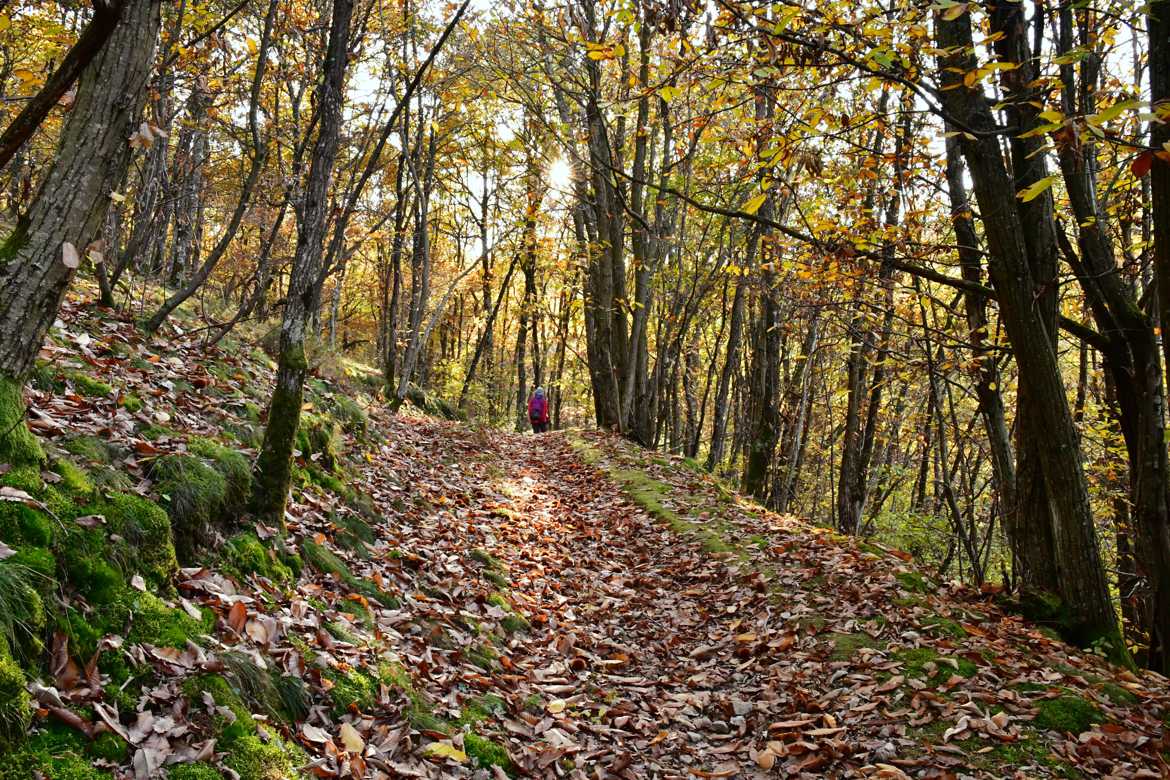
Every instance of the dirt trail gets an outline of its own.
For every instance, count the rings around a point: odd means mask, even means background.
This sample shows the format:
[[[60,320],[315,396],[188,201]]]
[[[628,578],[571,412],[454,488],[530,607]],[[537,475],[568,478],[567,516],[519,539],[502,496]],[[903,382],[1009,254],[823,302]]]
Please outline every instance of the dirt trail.
[[[435,527],[489,553],[508,572],[508,600],[532,623],[531,630],[510,636],[491,684],[510,704],[495,722],[510,753],[524,772],[541,777],[924,777],[1163,776],[1154,693],[1132,680],[1124,690],[1099,674],[1103,667],[980,601],[969,605],[932,592],[902,558],[746,508],[677,462],[628,453],[613,442],[590,434],[572,446],[564,433],[537,436],[479,432],[443,423],[418,422],[424,464],[445,464],[422,478],[431,499],[442,495]],[[1067,734],[1031,723],[1048,701],[1084,695],[1104,726],[1070,725]],[[592,448],[600,467],[584,463],[580,447]],[[452,698],[450,677],[433,695]]]

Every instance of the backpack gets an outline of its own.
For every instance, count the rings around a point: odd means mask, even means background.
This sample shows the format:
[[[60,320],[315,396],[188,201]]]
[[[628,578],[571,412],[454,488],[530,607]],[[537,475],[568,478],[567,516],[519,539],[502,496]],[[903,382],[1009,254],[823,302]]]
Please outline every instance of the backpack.
[[[534,396],[529,405],[529,418],[531,422],[542,422],[545,412],[547,403],[547,399]]]

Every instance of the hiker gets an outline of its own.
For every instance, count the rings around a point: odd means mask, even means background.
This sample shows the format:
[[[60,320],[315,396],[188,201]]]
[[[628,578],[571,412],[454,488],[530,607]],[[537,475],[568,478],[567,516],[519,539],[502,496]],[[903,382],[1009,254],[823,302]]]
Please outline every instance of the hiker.
[[[549,406],[543,387],[537,387],[528,402],[528,415],[534,433],[542,433],[549,431]]]

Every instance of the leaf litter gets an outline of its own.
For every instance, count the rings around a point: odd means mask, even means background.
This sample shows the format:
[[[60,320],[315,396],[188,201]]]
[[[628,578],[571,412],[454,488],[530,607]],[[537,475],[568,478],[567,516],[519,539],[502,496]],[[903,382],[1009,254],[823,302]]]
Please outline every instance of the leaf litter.
[[[1115,669],[1000,610],[987,594],[951,584],[918,592],[908,557],[759,510],[674,458],[655,457],[601,434],[523,436],[386,412],[375,402],[368,409],[371,431],[362,441],[344,434],[353,487],[370,500],[365,513],[332,491],[306,484],[294,489],[283,541],[273,528],[254,527],[258,538],[301,552],[319,545],[343,566],[306,566],[293,585],[252,574],[240,580],[206,565],[181,569],[177,594],[163,600],[195,617],[211,609],[215,628],[178,650],[105,637],[98,650],[116,650],[154,676],[131,712],[110,704],[95,659],[75,659],[64,636],[53,641],[53,678],[29,685],[44,718],[56,718],[90,737],[116,732],[132,746],[125,764],[106,767],[125,778],[158,777],[168,765],[202,760],[223,766],[213,724],[239,715],[208,691],[189,701],[182,684],[194,675],[223,672],[239,660],[304,681],[309,694],[304,716],[288,724],[255,712],[260,734],[298,744],[308,759],[298,771],[314,777],[831,777],[1166,777],[1164,721],[1170,701],[1163,677]],[[82,369],[114,387],[108,398],[41,389],[30,393],[30,425],[43,436],[90,434],[122,447],[122,468],[142,494],[152,494],[146,464],[159,455],[184,451],[187,435],[215,435],[272,386],[270,363],[211,348],[172,325],[166,341],[146,342],[129,323],[94,316],[71,299],[42,356],[54,367]],[[1047,730],[1033,723],[1046,703],[1072,694],[1091,703],[1102,716],[1078,734]],[[373,695],[336,706],[338,681],[357,672],[377,681]],[[344,539],[347,521],[361,519],[373,533],[355,543]],[[484,738],[498,745],[494,766],[480,766]],[[164,423],[174,432],[146,440],[141,430]],[[206,371],[210,363],[229,368],[230,383]],[[131,394],[144,402],[132,413],[123,400]],[[6,489],[1,500],[33,501]]]

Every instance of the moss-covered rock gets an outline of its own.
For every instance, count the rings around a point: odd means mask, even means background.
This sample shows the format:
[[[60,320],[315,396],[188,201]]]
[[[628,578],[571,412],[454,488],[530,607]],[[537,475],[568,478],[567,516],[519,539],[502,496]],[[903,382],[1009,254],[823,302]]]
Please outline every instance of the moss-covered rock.
[[[52,466],[53,471],[61,477],[59,488],[64,492],[75,498],[83,501],[91,498],[95,491],[95,486],[89,475],[85,470],[64,458],[55,460]]]
[[[331,405],[334,418],[340,423],[344,431],[359,438],[366,434],[369,424],[368,415],[358,402],[344,395],[337,394],[332,397]]]
[[[331,471],[336,468],[340,457],[344,451],[343,427],[336,420],[316,414],[302,414],[296,434],[296,447],[304,458],[319,465],[326,470]]]
[[[41,463],[44,459],[44,452],[37,437],[30,431],[24,421],[26,409],[23,397],[23,383],[9,377],[0,375],[0,462],[15,466]]]
[[[302,777],[296,768],[309,763],[308,757],[301,748],[284,740],[274,734],[269,734],[269,741],[265,742],[256,734],[247,734],[233,741],[223,764],[238,774],[242,780],[288,780]]]
[[[78,394],[87,397],[96,398],[109,397],[113,392],[113,388],[108,384],[81,371],[71,371],[66,373],[67,380]]]
[[[1077,735],[1087,730],[1095,723],[1104,722],[1103,714],[1096,705],[1079,696],[1068,694],[1038,702],[1038,712],[1032,724],[1041,729],[1057,731]]]
[[[30,697],[25,689],[26,681],[24,673],[0,641],[0,747],[11,744],[25,736],[31,723],[33,711]]]
[[[11,546],[24,545],[39,547],[47,547],[52,543],[54,526],[51,519],[45,512],[22,503],[5,501],[0,503],[0,539]]]
[[[107,442],[95,436],[84,435],[69,438],[64,441],[62,445],[66,451],[75,456],[91,463],[107,465],[111,463],[113,455],[111,448]]]
[[[111,533],[121,537],[135,552],[135,562],[130,568],[141,574],[156,587],[168,586],[178,567],[172,536],[171,524],[167,514],[159,505],[137,495],[122,493],[113,493],[99,507],[105,516],[107,527]]]
[[[263,544],[254,532],[248,531],[233,536],[224,546],[222,554],[223,568],[243,580],[250,575],[257,575],[279,583],[291,582],[294,578],[294,573],[272,546]]]
[[[226,447],[211,439],[200,437],[189,439],[187,445],[190,452],[205,459],[223,476],[226,486],[226,494],[225,499],[228,504],[234,506],[242,503],[250,495],[252,480],[251,461],[242,453]]]
[[[87,753],[87,744],[78,731],[61,726],[52,726],[32,734],[12,752],[0,754],[0,780],[29,780],[40,776],[54,780],[111,780],[112,774],[93,766],[92,760]]]
[[[228,493],[228,483],[224,476],[197,456],[187,454],[163,456],[156,461],[150,471],[171,521],[175,547],[179,559],[186,562],[194,560],[199,549],[211,540],[213,525],[223,514]]]
[[[510,774],[514,772],[515,767],[506,749],[500,744],[473,732],[464,734],[464,749],[467,755],[483,767],[498,766]]]

